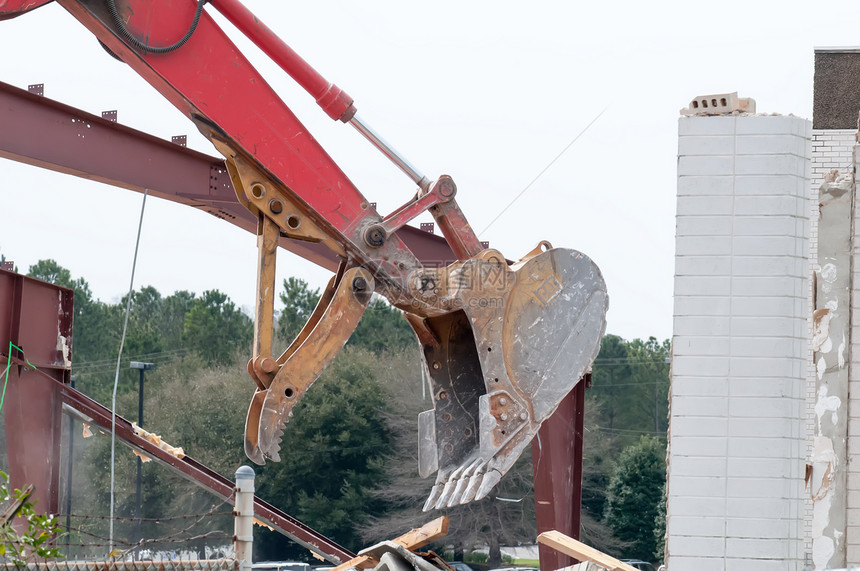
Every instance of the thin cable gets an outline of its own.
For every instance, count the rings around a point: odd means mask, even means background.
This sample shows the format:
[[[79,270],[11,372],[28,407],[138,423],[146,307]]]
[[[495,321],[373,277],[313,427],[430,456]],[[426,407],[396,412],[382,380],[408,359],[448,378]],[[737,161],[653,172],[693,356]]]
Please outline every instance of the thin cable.
[[[479,237],[491,227],[517,200],[551,167],[564,155],[567,151],[606,111],[609,107],[606,107],[587,125],[577,134],[559,154],[548,163],[527,186],[495,217],[478,235]]]
[[[109,539],[110,547],[109,551],[113,551],[115,494],[115,455],[116,433],[116,400],[122,353],[128,325],[136,265],[148,188],[144,190],[133,260],[133,263],[128,294],[123,328],[116,365],[115,379],[113,388],[111,413],[112,417],[111,434],[111,456],[110,479],[110,508]]]

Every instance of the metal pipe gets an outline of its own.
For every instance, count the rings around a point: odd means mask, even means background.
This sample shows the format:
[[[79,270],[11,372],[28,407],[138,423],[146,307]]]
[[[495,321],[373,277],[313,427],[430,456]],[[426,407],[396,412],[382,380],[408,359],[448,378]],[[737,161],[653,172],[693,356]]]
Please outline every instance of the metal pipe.
[[[371,127],[361,120],[361,118],[356,114],[349,120],[349,124],[356,128],[359,132],[407,175],[414,182],[424,190],[428,190],[430,183],[429,179],[389,144]]]
[[[235,473],[236,487],[234,516],[234,544],[235,558],[239,563],[239,571],[250,571],[252,567],[253,555],[253,528],[255,487],[254,483],[255,475],[253,469],[247,466],[240,466]]]

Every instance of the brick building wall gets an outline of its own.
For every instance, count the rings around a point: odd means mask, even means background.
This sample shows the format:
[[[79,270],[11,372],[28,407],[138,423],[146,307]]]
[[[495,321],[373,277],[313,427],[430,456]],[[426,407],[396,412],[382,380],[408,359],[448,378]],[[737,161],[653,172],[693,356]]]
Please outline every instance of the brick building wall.
[[[803,487],[807,431],[806,417],[808,304],[809,168],[811,124],[801,118],[778,116],[683,117],[679,123],[679,143],[674,322],[667,519],[667,563],[680,569],[802,570],[805,560]]]

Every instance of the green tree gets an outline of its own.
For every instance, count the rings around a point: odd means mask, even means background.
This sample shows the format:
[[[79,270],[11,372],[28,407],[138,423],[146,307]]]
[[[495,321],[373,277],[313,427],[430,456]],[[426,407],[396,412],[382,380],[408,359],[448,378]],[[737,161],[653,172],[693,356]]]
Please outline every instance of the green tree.
[[[653,337],[643,340],[627,341],[615,335],[605,335],[600,352],[593,366],[593,390],[604,412],[604,422],[598,429],[608,433],[610,437],[610,457],[615,460],[620,451],[637,441],[641,434],[654,435],[665,440],[668,423],[669,353],[670,349],[669,339],[662,342]]]
[[[408,323],[403,317],[401,311],[393,307],[382,297],[374,296],[348,342],[350,346],[361,347],[378,353],[385,350],[396,350],[406,347],[417,347],[414,334]],[[312,313],[320,299],[320,289],[310,289],[305,279],[291,277],[283,281],[283,291],[278,295],[284,306],[278,317],[277,332],[283,341],[289,342],[296,337]]]
[[[37,559],[53,559],[61,556],[52,538],[63,529],[58,525],[54,515],[37,513],[32,502],[28,501],[29,494],[20,490],[10,490],[7,473],[0,471],[0,516],[5,516],[0,519],[0,561],[8,562],[18,567],[23,567]],[[19,522],[18,529],[23,531],[16,530],[15,522]]]
[[[394,351],[406,348],[413,348],[417,353],[418,347],[414,333],[400,310],[392,306],[384,299],[378,296],[371,301],[347,344],[365,348],[378,353],[385,350]]]
[[[383,418],[387,400],[376,379],[381,363],[371,352],[346,348],[303,397],[286,428],[280,451],[281,463],[267,463],[260,472],[256,488],[263,497],[346,547],[356,550],[363,546],[359,536],[359,528],[370,516],[380,514],[383,505],[373,493],[384,481],[384,460],[390,449],[390,435]],[[289,545],[280,535],[259,531],[255,548],[260,558],[269,559],[306,556],[306,550]]]
[[[628,447],[622,452],[609,485],[605,517],[606,524],[612,529],[617,538],[628,544],[625,555],[629,557],[651,560],[657,549],[654,530],[666,479],[665,446],[657,438],[642,436],[637,444]]]
[[[655,519],[654,534],[654,538],[656,546],[654,556],[657,562],[663,561],[665,553],[666,531],[667,486],[667,485],[665,482],[658,507],[658,512]]]
[[[251,319],[237,308],[227,295],[217,290],[207,290],[202,296],[191,301],[191,307],[185,317],[183,340],[189,347],[211,362],[224,365],[233,361],[236,351],[241,348],[248,354],[253,333]]]
[[[312,313],[320,298],[320,289],[311,290],[306,281],[300,278],[290,277],[283,281],[283,290],[279,296],[284,306],[278,317],[277,331],[284,341],[291,342],[298,334]]]

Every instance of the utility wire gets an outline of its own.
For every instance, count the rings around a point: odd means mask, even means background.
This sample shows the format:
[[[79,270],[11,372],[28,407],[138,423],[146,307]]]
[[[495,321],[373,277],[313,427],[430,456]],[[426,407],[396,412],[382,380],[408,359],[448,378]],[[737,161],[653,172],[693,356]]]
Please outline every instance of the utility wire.
[[[137,257],[148,189],[144,189],[134,254],[123,328],[116,364],[115,380],[113,385],[111,415],[112,420],[111,427],[111,456],[110,479],[110,510],[109,535],[110,551],[113,551],[114,529],[115,489],[115,460],[116,438],[116,401],[122,354],[129,319]]]
[[[597,114],[592,121],[581,130],[564,148],[558,155],[554,158],[535,176],[533,180],[526,185],[523,189],[478,235],[479,237],[491,227],[518,199],[550,168],[565,154],[568,150],[606,111],[608,107]]]

